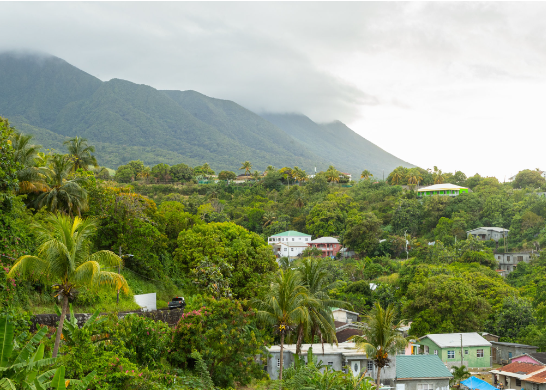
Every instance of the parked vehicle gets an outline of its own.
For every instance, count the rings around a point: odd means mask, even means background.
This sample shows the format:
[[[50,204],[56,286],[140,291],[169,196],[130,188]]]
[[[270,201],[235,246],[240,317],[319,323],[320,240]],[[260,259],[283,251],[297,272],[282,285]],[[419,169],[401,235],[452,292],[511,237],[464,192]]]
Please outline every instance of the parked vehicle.
[[[175,309],[180,309],[184,310],[184,309],[186,305],[185,301],[183,297],[175,297],[171,299],[173,300],[169,302],[168,303],[168,307],[170,310]]]

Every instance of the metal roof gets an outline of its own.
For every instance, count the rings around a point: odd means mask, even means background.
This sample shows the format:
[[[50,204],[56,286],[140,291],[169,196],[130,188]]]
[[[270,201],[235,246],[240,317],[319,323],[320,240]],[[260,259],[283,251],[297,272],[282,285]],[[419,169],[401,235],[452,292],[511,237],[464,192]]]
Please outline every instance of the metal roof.
[[[453,376],[449,370],[437,355],[396,355],[396,380],[418,378],[452,378]]]
[[[310,235],[295,231],[284,231],[286,232],[279,233],[275,235],[271,236],[272,237],[311,237],[311,235]]]
[[[478,230],[490,230],[498,232],[509,232],[509,229],[505,229],[500,227],[480,227],[467,231],[467,233],[469,233]]]
[[[449,190],[454,190],[467,189],[469,188],[459,186],[449,183],[446,183],[442,184],[437,184],[426,187],[420,188],[417,191],[419,192],[424,191],[428,191]]]
[[[517,343],[503,342],[491,341],[492,344],[497,345],[514,347],[529,348],[533,348],[538,349],[538,347],[536,346],[529,345]]]
[[[459,333],[437,334],[429,334],[421,337],[420,340],[427,337],[437,345],[441,348],[454,347],[461,347],[461,334],[463,346],[469,347],[476,346],[491,346],[491,343],[474,331],[470,333]]]
[[[330,237],[323,237],[310,241],[310,243],[338,243],[339,245],[339,241],[336,238]]]

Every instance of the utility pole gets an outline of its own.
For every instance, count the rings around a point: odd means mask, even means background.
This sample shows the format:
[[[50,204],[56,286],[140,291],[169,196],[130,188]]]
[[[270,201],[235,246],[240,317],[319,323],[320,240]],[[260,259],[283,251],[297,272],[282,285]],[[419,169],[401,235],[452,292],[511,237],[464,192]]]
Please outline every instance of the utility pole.
[[[405,237],[404,235],[405,241],[405,246],[407,258],[407,261],[409,257],[408,250],[408,243],[406,235],[407,230],[405,230]]]
[[[460,334],[461,342],[461,368],[463,365],[463,344],[462,333]]]

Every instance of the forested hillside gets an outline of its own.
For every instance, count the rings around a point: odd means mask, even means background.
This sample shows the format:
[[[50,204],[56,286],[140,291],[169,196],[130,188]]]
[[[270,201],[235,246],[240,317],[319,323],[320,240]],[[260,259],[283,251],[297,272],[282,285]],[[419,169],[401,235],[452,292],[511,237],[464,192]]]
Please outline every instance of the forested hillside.
[[[345,127],[315,126],[312,137],[304,138],[283,129],[233,102],[211,98],[194,91],[159,91],[153,88],[117,79],[104,82],[53,56],[28,54],[1,53],[0,58],[0,114],[9,118],[19,128],[36,136],[36,140],[46,148],[60,150],[62,142],[73,136],[86,136],[96,147],[96,153],[105,167],[113,168],[139,158],[149,166],[160,163],[197,165],[207,163],[217,170],[236,170],[241,158],[252,161],[257,169],[264,170],[268,165],[279,166],[290,165],[309,170],[314,168],[325,169],[333,162],[343,171],[356,175],[362,163],[377,173],[380,168],[388,170],[399,165],[410,166],[371,144]],[[351,148],[332,147],[336,132],[344,141],[354,144]],[[344,153],[345,161],[339,159]]]

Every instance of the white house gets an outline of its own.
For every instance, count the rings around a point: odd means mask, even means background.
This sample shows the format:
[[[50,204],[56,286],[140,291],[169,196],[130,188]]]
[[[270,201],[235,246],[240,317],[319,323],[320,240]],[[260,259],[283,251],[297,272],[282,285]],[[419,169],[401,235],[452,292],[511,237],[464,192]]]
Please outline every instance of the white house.
[[[306,234],[295,231],[287,231],[272,236],[268,238],[268,242],[273,248],[274,252],[277,257],[287,257],[291,258],[299,255],[308,247],[307,245],[312,239],[311,235]]]

